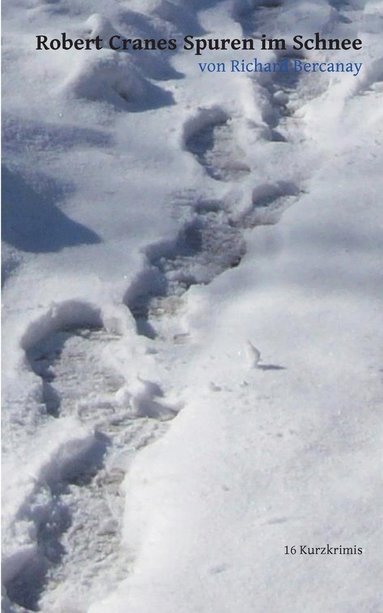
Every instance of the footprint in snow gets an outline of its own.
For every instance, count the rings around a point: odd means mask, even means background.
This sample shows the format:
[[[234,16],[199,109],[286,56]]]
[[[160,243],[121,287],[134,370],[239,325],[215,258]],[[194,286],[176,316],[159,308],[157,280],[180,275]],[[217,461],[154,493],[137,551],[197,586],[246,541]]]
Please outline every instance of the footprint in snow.
[[[278,223],[284,211],[296,201],[301,192],[297,185],[290,181],[277,181],[274,183],[264,183],[259,185],[253,189],[251,203],[246,209],[232,216],[231,221],[235,227],[242,229],[250,229],[262,225],[273,225]]]
[[[219,106],[200,110],[197,116],[189,120],[184,127],[184,138],[185,148],[194,155],[209,176],[216,180],[223,181],[237,181],[250,173],[250,167],[244,162],[245,154],[236,140],[234,120]]]

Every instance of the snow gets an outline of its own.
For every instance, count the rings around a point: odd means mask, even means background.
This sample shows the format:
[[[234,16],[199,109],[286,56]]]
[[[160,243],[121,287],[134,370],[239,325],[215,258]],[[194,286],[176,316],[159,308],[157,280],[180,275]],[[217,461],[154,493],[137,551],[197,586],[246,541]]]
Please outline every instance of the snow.
[[[382,291],[381,253],[382,31],[383,16],[380,2],[325,0],[309,6],[303,0],[279,2],[232,0],[209,2],[96,0],[90,8],[80,1],[19,0],[5,7],[4,73],[3,268],[3,560],[4,612],[39,611],[47,613],[168,613],[380,611],[381,536],[379,510],[381,506]],[[232,52],[209,52],[199,58],[180,48],[176,52],[33,51],[36,32],[54,36],[63,31],[75,37],[120,33],[125,37],[242,36],[311,34],[363,39],[363,52],[347,52],[347,60],[364,62],[360,74],[200,73],[198,62],[231,60]],[[362,547],[363,555],[300,555],[299,546]],[[307,52],[308,61],[343,60],[327,52]],[[282,55],[262,51],[262,62],[297,56],[290,48]],[[298,555],[285,554],[286,547],[296,546]]]

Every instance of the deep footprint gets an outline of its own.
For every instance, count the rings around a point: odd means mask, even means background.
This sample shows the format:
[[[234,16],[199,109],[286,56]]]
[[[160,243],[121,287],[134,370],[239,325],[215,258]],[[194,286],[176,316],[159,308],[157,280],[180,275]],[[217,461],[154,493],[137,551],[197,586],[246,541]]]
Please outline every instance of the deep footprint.
[[[245,154],[236,142],[234,137],[232,121],[228,114],[220,108],[202,109],[197,117],[189,121],[185,128],[185,146],[188,151],[193,154],[211,178],[221,181],[236,181],[247,175],[250,171],[249,166],[243,162]]]
[[[239,215],[233,216],[232,221],[233,225],[241,229],[250,229],[262,225],[273,225],[278,223],[284,211],[295,202],[301,192],[294,183],[286,181],[276,181],[278,182],[267,184],[269,183],[262,184],[254,188],[252,195],[252,202],[248,209],[243,212]]]
[[[125,381],[112,370],[102,363],[101,349],[114,341],[118,340],[117,336],[109,334],[100,327],[81,327],[59,330],[45,337],[26,351],[26,355],[32,369],[42,380],[42,399],[45,404],[47,413],[55,417],[68,415],[76,413],[79,397],[86,398],[97,398],[104,399],[108,397],[112,397]]]
[[[39,602],[54,568],[61,564],[66,554],[66,550],[62,543],[62,537],[72,524],[72,514],[64,499],[72,491],[89,484],[102,466],[109,443],[108,438],[96,432],[89,440],[78,441],[77,445],[72,441],[60,447],[48,465],[44,467],[34,491],[20,509],[17,518],[18,522],[26,522],[33,527],[36,543],[19,570],[5,585],[8,597],[14,603],[31,611],[40,611]]]
[[[170,315],[177,307],[177,302],[186,291],[193,285],[210,283],[214,278],[228,269],[238,266],[246,251],[244,239],[240,231],[231,224],[225,211],[219,207],[216,201],[205,201],[195,205],[196,214],[193,220],[181,229],[174,243],[162,245],[155,245],[147,249],[147,256],[150,269],[143,273],[125,295],[125,302],[135,318],[138,333],[153,339],[157,336],[156,323],[164,314]]]

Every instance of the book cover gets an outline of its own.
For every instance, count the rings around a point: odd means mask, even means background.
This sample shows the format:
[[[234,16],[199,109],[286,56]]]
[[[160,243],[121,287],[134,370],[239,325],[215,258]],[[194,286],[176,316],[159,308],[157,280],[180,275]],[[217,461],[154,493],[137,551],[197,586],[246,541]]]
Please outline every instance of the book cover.
[[[380,0],[101,0],[5,0],[3,4],[3,166],[2,174],[3,302],[3,537],[2,550],[3,612],[8,613],[377,613],[383,610],[381,591],[382,553],[382,182],[383,6]]]

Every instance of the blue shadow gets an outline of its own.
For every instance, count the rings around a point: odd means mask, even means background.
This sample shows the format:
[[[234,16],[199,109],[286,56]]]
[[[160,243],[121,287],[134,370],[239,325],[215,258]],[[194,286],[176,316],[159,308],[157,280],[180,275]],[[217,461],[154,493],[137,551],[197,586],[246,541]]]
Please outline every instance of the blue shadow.
[[[2,237],[5,242],[21,251],[37,253],[57,252],[67,247],[96,244],[101,242],[100,237],[94,232],[83,225],[70,219],[55,204],[64,198],[64,190],[56,183],[47,179],[40,181],[38,188],[27,181],[20,173],[3,166],[2,171]]]

